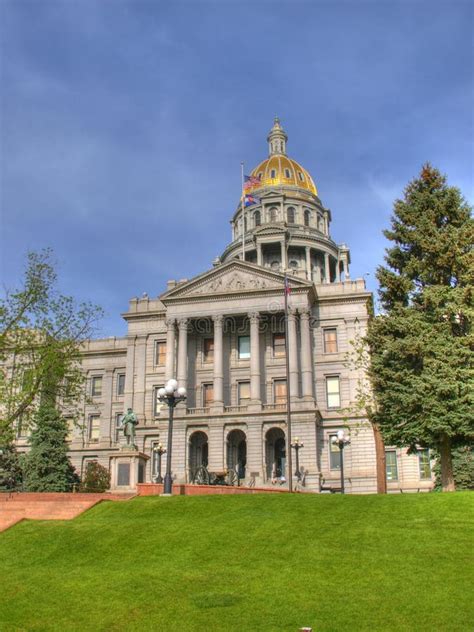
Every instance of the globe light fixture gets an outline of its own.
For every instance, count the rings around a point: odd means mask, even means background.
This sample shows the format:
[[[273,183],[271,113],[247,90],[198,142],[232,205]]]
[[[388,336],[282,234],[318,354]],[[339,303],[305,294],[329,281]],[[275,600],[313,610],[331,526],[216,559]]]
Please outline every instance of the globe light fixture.
[[[344,484],[344,447],[350,443],[350,439],[346,435],[343,429],[337,431],[337,436],[333,436],[331,439],[332,444],[338,446],[340,451],[340,459],[341,489],[341,493],[343,494],[345,493]]]
[[[157,470],[158,470],[155,482],[160,484],[163,483],[163,478],[161,474],[162,462],[162,457],[167,451],[161,442],[153,446],[153,451],[157,456]]]
[[[163,403],[168,405],[169,417],[168,430],[166,471],[164,479],[164,484],[163,495],[167,496],[172,495],[172,478],[171,471],[173,419],[174,409],[179,402],[186,400],[186,389],[183,387],[179,387],[178,383],[175,379],[171,379],[166,383],[165,387],[158,390],[158,400]]]
[[[296,465],[295,476],[298,482],[301,481],[302,475],[299,468],[299,450],[304,447],[304,444],[300,441],[299,437],[295,437],[291,444],[290,443],[291,448],[295,450],[296,460]]]

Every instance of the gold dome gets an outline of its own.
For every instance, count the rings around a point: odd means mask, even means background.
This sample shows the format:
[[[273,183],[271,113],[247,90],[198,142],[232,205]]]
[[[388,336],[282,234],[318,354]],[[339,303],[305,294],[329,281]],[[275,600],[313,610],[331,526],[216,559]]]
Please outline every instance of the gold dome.
[[[258,165],[253,171],[251,175],[260,178],[260,183],[251,188],[254,190],[262,187],[271,186],[293,186],[310,191],[312,194],[317,195],[317,189],[309,173],[298,163],[287,156],[286,151],[286,145],[288,138],[282,126],[278,117],[276,117],[272,128],[267,138],[269,145],[269,157]]]
[[[253,190],[267,186],[292,186],[307,190],[317,196],[317,189],[312,178],[306,169],[294,160],[282,154],[279,155],[272,155],[261,163],[253,170],[251,175],[260,178],[260,184],[252,188]]]

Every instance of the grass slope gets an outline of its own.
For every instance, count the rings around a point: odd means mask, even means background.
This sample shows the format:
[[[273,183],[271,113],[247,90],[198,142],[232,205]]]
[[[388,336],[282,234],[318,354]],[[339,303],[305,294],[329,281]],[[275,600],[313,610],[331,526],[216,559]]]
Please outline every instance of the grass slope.
[[[297,631],[301,626],[312,626],[316,632],[360,631],[472,631],[474,615],[472,596],[472,524],[474,495],[467,492],[447,495],[348,496],[280,495],[138,498],[126,503],[104,503],[71,522],[24,522],[0,535],[0,576],[3,580],[0,601],[0,630],[139,630],[203,632]]]

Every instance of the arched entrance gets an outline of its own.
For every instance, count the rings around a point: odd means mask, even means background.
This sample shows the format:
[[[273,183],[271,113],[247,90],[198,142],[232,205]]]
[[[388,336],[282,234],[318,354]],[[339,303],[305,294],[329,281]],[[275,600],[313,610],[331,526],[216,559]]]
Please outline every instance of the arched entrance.
[[[189,439],[189,454],[188,458],[189,480],[193,480],[196,471],[202,466],[208,467],[208,438],[205,432],[197,431],[192,433]]]
[[[234,470],[236,472],[239,479],[245,479],[247,453],[246,436],[244,432],[238,428],[230,432],[227,436],[227,468]]]
[[[286,440],[284,431],[280,428],[271,428],[266,434],[266,470],[267,480],[276,480],[280,482],[286,482]]]

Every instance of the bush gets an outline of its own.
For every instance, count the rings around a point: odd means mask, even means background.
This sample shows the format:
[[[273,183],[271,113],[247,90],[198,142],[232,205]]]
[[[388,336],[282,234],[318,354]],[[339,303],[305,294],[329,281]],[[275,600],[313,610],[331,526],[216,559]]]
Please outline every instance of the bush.
[[[110,474],[109,470],[95,461],[88,462],[88,464],[81,483],[80,488],[80,492],[87,492],[91,493],[96,492],[103,492],[109,489],[110,485]]]

